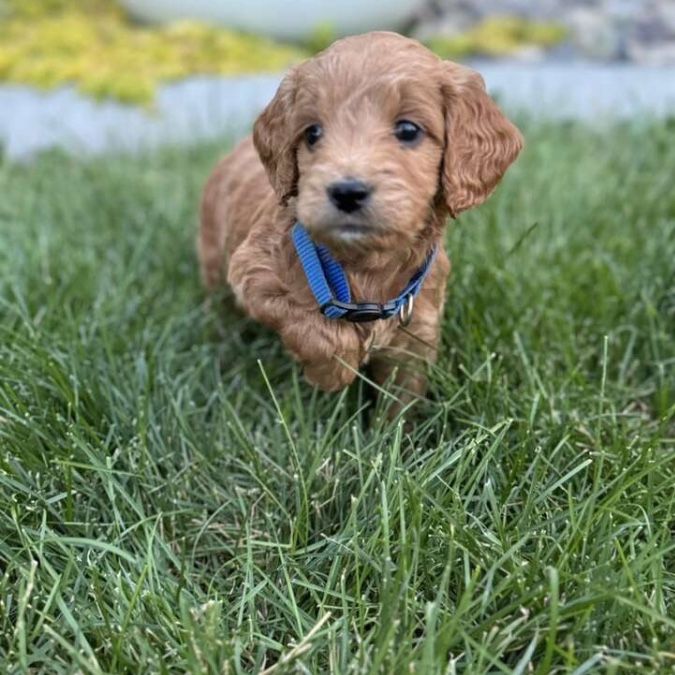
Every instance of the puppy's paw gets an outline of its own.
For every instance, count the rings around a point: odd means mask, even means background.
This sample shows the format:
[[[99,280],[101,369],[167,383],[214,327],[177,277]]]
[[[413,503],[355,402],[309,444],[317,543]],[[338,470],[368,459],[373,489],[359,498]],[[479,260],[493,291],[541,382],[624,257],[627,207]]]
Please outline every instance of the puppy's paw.
[[[308,383],[326,392],[334,392],[342,390],[353,382],[357,375],[357,366],[350,367],[335,359],[304,364],[304,376]]]
[[[303,366],[305,378],[309,383],[325,391],[333,392],[343,389],[353,382],[363,357],[362,345],[356,332],[351,325],[341,325],[337,322],[329,322],[323,319],[319,321],[290,322],[285,325],[281,332],[284,344],[297,361]]]

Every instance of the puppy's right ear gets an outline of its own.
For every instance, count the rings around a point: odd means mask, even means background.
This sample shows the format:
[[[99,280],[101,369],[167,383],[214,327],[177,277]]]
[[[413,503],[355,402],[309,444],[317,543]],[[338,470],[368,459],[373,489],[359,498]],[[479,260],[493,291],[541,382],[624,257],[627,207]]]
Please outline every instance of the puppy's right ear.
[[[447,206],[452,217],[485,201],[509,166],[516,158],[523,146],[523,139],[518,129],[507,119],[487,93],[481,75],[466,67],[445,60],[443,67],[445,76],[443,86],[446,108],[446,146],[442,174],[442,184]]]
[[[291,70],[282,81],[274,97],[256,120],[253,131],[253,142],[266,171],[271,184],[282,204],[287,203],[288,199],[296,194],[298,177],[295,142],[290,125],[290,116],[295,99],[297,76],[295,70]]]

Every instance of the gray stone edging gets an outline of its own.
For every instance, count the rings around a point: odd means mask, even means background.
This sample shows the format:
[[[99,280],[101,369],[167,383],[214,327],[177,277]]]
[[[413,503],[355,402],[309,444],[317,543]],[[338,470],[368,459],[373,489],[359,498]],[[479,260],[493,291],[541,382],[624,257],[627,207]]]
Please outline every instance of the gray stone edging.
[[[80,95],[72,87],[44,93],[24,86],[0,86],[0,142],[11,159],[26,159],[46,148],[60,147],[75,153],[98,153],[109,150],[131,151],[154,147],[164,143],[184,143],[226,134],[239,135],[248,129],[253,118],[272,96],[279,82],[280,75],[227,78],[204,76],[162,86],[154,110],[148,110],[110,102],[97,102]],[[675,115],[675,78],[672,69],[629,64],[565,63],[549,63],[491,62],[472,63],[484,76],[489,88],[508,111],[523,111],[535,117],[568,118],[600,123],[607,120],[645,115],[656,117]]]

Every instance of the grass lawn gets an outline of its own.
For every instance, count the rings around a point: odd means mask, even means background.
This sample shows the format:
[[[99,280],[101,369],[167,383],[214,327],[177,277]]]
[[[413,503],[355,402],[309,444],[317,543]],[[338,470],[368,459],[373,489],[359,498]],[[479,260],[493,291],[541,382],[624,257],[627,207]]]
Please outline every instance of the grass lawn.
[[[339,397],[311,391],[273,337],[243,319],[205,308],[193,246],[199,190],[224,144],[83,163],[52,154],[27,167],[0,165],[0,672],[63,673],[586,673],[672,672],[675,665],[675,249],[675,127],[648,123],[596,132],[571,125],[525,126],[529,146],[490,203],[462,217],[447,233],[454,266],[445,317],[442,356],[432,375],[431,397],[412,433],[400,424],[364,426],[365,388],[357,385]]]

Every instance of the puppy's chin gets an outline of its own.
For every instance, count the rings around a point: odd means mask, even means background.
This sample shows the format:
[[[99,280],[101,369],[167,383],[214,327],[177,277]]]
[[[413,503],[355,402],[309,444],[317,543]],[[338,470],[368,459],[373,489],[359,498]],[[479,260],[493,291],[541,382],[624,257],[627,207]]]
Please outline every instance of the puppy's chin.
[[[305,224],[311,236],[316,243],[325,245],[334,250],[348,251],[352,250],[361,252],[381,250],[386,245],[387,231],[382,228],[367,223],[346,220],[345,222],[336,222],[317,224]]]
[[[317,237],[323,240],[342,244],[357,243],[363,245],[367,245],[368,241],[375,239],[382,234],[381,230],[367,223],[355,222],[346,221],[342,223],[333,223],[314,228]]]
[[[298,220],[306,227],[311,236],[316,242],[332,248],[347,250],[351,249],[363,251],[381,248],[382,240],[388,238],[391,229],[388,223],[379,219],[376,211],[368,209],[359,210],[353,213],[344,213],[332,208],[311,208],[311,204],[303,204],[300,199],[297,210]]]

